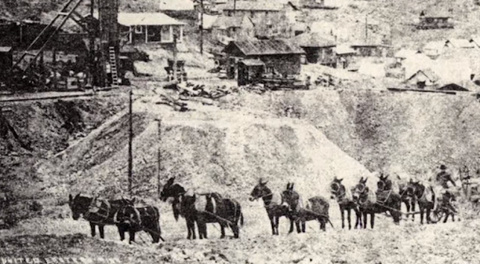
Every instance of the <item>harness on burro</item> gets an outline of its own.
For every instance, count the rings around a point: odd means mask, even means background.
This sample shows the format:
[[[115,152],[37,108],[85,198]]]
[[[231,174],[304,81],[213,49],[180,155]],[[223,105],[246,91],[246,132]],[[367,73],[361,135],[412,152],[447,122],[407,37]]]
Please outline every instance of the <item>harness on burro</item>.
[[[107,199],[100,199],[96,197],[97,198],[93,198],[88,210],[85,216],[86,219],[89,219],[90,222],[103,222],[108,219],[111,208],[111,206]]]
[[[389,199],[392,193],[393,187],[392,189],[393,182],[389,179],[387,179],[388,175],[383,177],[383,173],[380,177],[380,181],[377,184],[377,189],[375,193],[377,199],[377,203],[381,205],[385,204]]]
[[[446,171],[447,167],[443,163],[440,167],[440,172],[436,176],[435,180],[436,180],[437,185],[434,192],[438,194],[434,207],[434,212],[440,208],[446,209],[454,214],[458,211],[453,207],[452,203],[455,199],[455,193],[456,191],[449,186],[449,182],[455,187],[457,187],[451,176],[451,174]]]

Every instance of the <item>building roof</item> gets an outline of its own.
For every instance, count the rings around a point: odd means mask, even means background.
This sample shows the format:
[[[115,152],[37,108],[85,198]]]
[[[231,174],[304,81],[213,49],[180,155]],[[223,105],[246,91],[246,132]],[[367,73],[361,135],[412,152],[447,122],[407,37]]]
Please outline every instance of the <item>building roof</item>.
[[[237,47],[243,54],[248,55],[269,55],[292,54],[304,54],[303,49],[295,45],[284,40],[276,39],[258,40],[260,39],[250,39],[252,40],[234,41],[230,42],[224,50],[226,53],[234,47]]]
[[[302,32],[303,32],[307,31],[308,27],[305,23],[299,22],[298,22],[294,24],[292,28],[293,31]]]
[[[352,49],[349,45],[344,44],[336,46],[335,51],[336,54],[338,55],[355,54],[356,52],[356,51]]]
[[[445,43],[445,45],[447,45],[449,44],[456,48],[474,48],[475,46],[475,44],[471,42],[467,39],[448,39]]]
[[[204,14],[203,17],[203,28],[206,29],[211,29],[215,22],[219,16],[215,15],[210,15]],[[199,20],[197,24],[200,25],[200,21]]]
[[[245,59],[247,60],[243,60],[240,62],[247,66],[265,66],[265,65],[261,60],[253,59]]]
[[[440,78],[432,69],[428,68],[429,69],[425,69],[419,70],[407,79],[407,81],[410,80],[416,76],[421,73],[427,78],[428,78],[429,81],[433,83],[434,83],[441,79]]]
[[[212,25],[212,27],[216,27],[224,29],[233,28],[241,28],[243,24],[244,18],[249,20],[250,18],[243,16],[223,16],[223,15],[218,17]]]
[[[128,26],[145,25],[185,25],[185,23],[181,22],[162,13],[118,13],[118,23],[122,25]]]
[[[469,89],[458,84],[454,83],[451,83],[444,85],[438,88],[438,90],[442,90],[459,91],[469,91]]]
[[[280,3],[273,1],[262,0],[262,1],[255,2],[249,1],[236,1],[236,4],[235,9],[237,10],[258,11],[278,11],[276,12],[283,10],[284,6],[282,3]],[[234,3],[229,1],[223,9],[224,10],[234,10]]]
[[[0,52],[7,53],[5,52],[10,52],[12,49],[12,47],[8,46],[0,46]]]
[[[406,59],[410,57],[412,57],[419,52],[418,50],[404,49],[400,49],[399,51],[394,54],[394,56],[395,58]]]
[[[449,18],[453,16],[447,11],[441,10],[433,10],[425,11],[425,10],[421,12],[420,16],[426,17],[439,18]]]
[[[161,0],[159,4],[160,11],[161,10],[166,10],[183,11],[194,10],[194,2],[191,0]]]
[[[389,47],[388,45],[375,42],[358,42],[350,45],[352,46],[350,47]]]
[[[334,41],[324,38],[321,34],[317,33],[313,32],[315,33],[304,33],[297,36],[293,39],[294,42],[301,47],[319,47],[317,48],[326,47],[335,47],[336,45]]]

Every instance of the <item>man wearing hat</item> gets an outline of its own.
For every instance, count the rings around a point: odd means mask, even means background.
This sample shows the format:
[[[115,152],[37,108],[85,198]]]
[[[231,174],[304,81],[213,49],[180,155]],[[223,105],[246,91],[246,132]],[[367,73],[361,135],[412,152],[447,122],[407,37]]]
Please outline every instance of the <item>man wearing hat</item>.
[[[450,203],[452,199],[452,197],[454,197],[453,193],[452,193],[448,191],[449,187],[449,181],[453,186],[457,186],[451,177],[451,174],[446,171],[447,167],[446,166],[442,164],[440,167],[440,171],[436,176],[436,181],[439,185],[438,188],[435,188],[435,193],[440,194],[437,198],[437,202],[434,207],[434,212],[437,208],[437,206],[446,206],[451,207]]]
[[[446,166],[442,164],[440,167],[440,171],[441,170],[438,174],[437,173],[436,180],[444,189],[448,189],[449,188],[448,183],[449,181],[454,186],[456,186],[455,182],[452,180],[451,175],[446,171],[447,167]]]

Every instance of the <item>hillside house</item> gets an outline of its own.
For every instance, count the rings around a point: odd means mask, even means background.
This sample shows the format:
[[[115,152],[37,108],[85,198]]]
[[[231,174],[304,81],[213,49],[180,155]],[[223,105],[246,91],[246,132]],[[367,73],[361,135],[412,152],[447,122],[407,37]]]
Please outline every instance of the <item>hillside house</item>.
[[[260,38],[283,37],[289,37],[293,36],[293,32],[292,27],[295,22],[295,11],[297,10],[295,6],[291,4],[284,5],[278,2],[262,0],[262,1],[252,3],[251,1],[236,1],[235,7],[233,2],[228,3],[223,9],[223,14],[227,16],[246,16],[250,18],[255,27],[255,36]]]
[[[451,20],[451,16],[448,12],[444,12],[432,11],[433,12],[422,11],[419,18],[419,23],[417,26],[418,29],[443,29],[454,28],[454,26]]]
[[[283,76],[296,75],[300,73],[301,67],[301,55],[305,54],[303,49],[284,40],[267,40],[251,39],[253,40],[234,41],[230,42],[225,48],[224,51],[227,55],[226,67],[227,71],[227,76],[230,78],[238,78],[238,66],[240,61],[251,60],[255,61],[248,61],[246,67],[250,64],[253,66],[259,66],[259,60],[264,64],[263,69],[263,73],[271,73],[280,74]]]
[[[177,42],[182,42],[185,23],[181,22],[162,13],[118,13],[118,22],[121,26],[122,30],[121,34],[129,44],[146,43],[157,43],[168,44],[174,42],[174,35],[177,36]]]
[[[394,58],[396,59],[396,63],[401,63],[407,59],[408,58],[413,57],[416,55],[414,54],[421,53],[417,50],[405,49],[401,49],[394,54]]]
[[[336,60],[337,58],[336,67],[338,68],[345,69],[349,69],[352,62],[356,54],[356,51],[351,48],[350,46],[346,45],[338,45],[340,46],[336,46],[335,50]]]
[[[309,63],[319,64],[332,67],[335,67],[336,63],[336,58],[335,49],[336,45],[334,41],[327,39],[323,38],[320,34],[316,33],[304,33],[294,38],[292,41],[302,48],[306,54],[306,61]]]
[[[419,89],[423,89],[427,87],[432,87],[436,86],[440,78],[433,70],[429,69],[421,69],[423,70],[419,70],[411,76],[404,82],[409,86],[413,86]]]
[[[475,48],[475,44],[471,42],[467,39],[447,39],[445,43],[445,47],[447,48],[466,49],[470,49]]]
[[[331,0],[299,0],[299,6],[303,8],[312,9],[336,9],[338,8],[338,4],[337,1]]]
[[[223,7],[227,4],[228,0],[204,0],[203,2],[204,14],[213,15],[218,15],[222,13],[223,9]],[[196,0],[195,3],[194,9],[199,13],[201,12],[201,5],[200,0]]]
[[[422,49],[422,52],[426,55],[432,58],[435,58],[444,53],[445,49],[445,42],[443,41],[432,41],[425,44]]]
[[[254,27],[253,23],[249,17],[245,16],[222,16],[224,15],[218,17],[211,27],[212,37],[218,40],[222,39],[223,37],[227,37],[234,40],[241,40],[254,37]]]
[[[388,53],[390,47],[386,45],[382,44],[372,43],[356,43],[358,44],[353,44],[352,43],[351,48],[356,51],[356,55],[360,57],[386,57]]]

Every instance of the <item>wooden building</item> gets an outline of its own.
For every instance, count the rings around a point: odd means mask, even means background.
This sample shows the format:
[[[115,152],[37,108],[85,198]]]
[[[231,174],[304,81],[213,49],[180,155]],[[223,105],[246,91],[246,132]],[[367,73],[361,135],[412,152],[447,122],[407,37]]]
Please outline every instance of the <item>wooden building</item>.
[[[457,39],[454,38],[446,40],[445,45],[446,48],[461,49],[471,49],[476,48],[476,45],[467,39]]]
[[[413,86],[420,89],[423,89],[427,87],[433,87],[437,85],[437,83],[440,79],[440,78],[435,72],[430,69],[421,69],[423,70],[419,70],[409,77],[409,78],[404,82],[410,86]]]
[[[4,47],[0,46],[0,82],[4,81],[5,79],[8,75],[9,71],[13,65],[13,48],[11,47]]]
[[[356,51],[351,48],[350,46],[346,45],[340,45],[335,48],[335,53],[337,61],[336,63],[336,67],[338,68],[345,69],[349,69],[350,64],[351,65],[354,58],[356,54]]]
[[[261,60],[255,59],[247,59],[240,61],[238,64],[238,84],[239,86],[244,85],[251,83],[257,83],[261,81],[262,80],[262,76],[265,72],[265,65]]]
[[[298,3],[300,7],[308,9],[338,9],[338,5],[337,1],[333,0],[299,0]]]
[[[335,67],[336,63],[336,58],[335,49],[336,45],[334,41],[324,38],[318,33],[304,33],[294,38],[293,41],[305,51],[306,55],[306,62],[310,63],[319,64],[332,67]]]
[[[218,15],[222,13],[223,9],[227,3],[229,1],[225,0],[203,0],[203,10],[204,14],[211,15]],[[201,9],[201,5],[200,0],[196,0],[194,6],[195,4],[194,8],[199,14],[202,10]]]
[[[175,34],[177,37],[177,42],[182,42],[183,38],[183,32],[185,24],[162,13],[118,13],[118,22],[122,27],[121,35],[126,39],[128,44],[145,43],[173,43]]]
[[[253,3],[250,1],[236,1],[236,5],[232,2],[228,3],[223,9],[223,14],[227,16],[246,16],[250,18],[255,26],[255,36],[261,38],[284,37],[288,38],[294,35],[292,28],[295,22],[295,13],[297,9],[295,6],[290,3],[285,5],[274,1],[261,0]]]
[[[390,47],[386,45],[382,44],[374,43],[358,43],[356,44],[352,44],[351,47],[356,53],[357,56],[364,57],[387,57]]]
[[[451,20],[451,15],[447,12],[431,11],[433,12],[422,11],[419,18],[419,23],[417,26],[418,29],[443,29],[454,28],[454,25]]]
[[[222,37],[226,37],[230,38],[234,40],[241,40],[254,37],[254,24],[248,16],[222,16],[224,15],[218,17],[211,27],[212,37],[218,40],[222,39]]]
[[[230,42],[225,48],[224,51],[227,56],[226,64],[227,76],[230,78],[238,78],[238,66],[240,61],[245,60],[252,60],[264,62],[264,72],[267,73],[278,74],[283,76],[296,75],[300,73],[301,67],[301,55],[305,54],[303,49],[284,40],[265,40],[251,39],[253,40],[234,41]],[[247,61],[247,66],[249,66]]]

